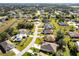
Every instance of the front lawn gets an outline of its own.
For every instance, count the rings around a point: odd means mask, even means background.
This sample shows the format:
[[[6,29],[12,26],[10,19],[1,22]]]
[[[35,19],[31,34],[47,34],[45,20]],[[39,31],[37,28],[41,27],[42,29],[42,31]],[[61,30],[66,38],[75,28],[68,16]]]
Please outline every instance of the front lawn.
[[[22,55],[24,56],[32,56],[32,54],[28,52],[27,52]]]
[[[35,42],[35,44],[39,44],[40,45],[43,41],[45,39],[41,38],[37,38]]]
[[[12,51],[9,51],[3,54],[0,50],[0,56],[14,56],[16,54]]]
[[[20,42],[14,42],[16,48],[21,51],[22,50],[29,45],[32,40],[32,37],[28,37],[27,39],[24,39]]]
[[[65,47],[66,51],[64,52],[64,56],[70,56],[70,51],[67,45]]]

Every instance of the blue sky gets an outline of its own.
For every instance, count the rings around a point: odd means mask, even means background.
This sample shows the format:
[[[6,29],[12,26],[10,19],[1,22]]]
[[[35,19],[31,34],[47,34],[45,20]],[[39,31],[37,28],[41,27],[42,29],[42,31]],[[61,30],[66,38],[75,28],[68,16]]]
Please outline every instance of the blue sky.
[[[79,0],[0,0],[0,3],[79,3]]]

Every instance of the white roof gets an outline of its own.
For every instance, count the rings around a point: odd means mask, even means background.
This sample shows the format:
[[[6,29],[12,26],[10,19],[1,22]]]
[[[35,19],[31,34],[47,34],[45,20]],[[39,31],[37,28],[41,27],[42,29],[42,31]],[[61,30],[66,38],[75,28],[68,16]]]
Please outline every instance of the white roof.
[[[79,42],[78,41],[76,42],[79,47]]]

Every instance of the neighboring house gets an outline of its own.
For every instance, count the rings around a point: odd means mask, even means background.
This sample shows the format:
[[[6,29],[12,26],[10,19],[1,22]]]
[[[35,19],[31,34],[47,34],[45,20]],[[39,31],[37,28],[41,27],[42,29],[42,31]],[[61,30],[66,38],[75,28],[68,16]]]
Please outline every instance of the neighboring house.
[[[68,22],[69,21],[71,20],[68,18],[63,19]]]
[[[20,34],[25,34],[27,32],[26,29],[19,29]]]
[[[51,15],[52,18],[56,18],[56,15]]]
[[[66,23],[70,26],[74,26],[75,28],[79,28],[78,27],[75,22],[71,21],[70,21]]]
[[[53,29],[52,31],[53,27],[51,24],[47,23],[43,26],[44,28],[44,29],[42,33],[45,34],[53,34]]]
[[[44,29],[42,33],[43,34],[53,34],[53,30],[52,29],[50,30],[46,30]]]
[[[41,49],[42,51],[49,52],[56,52],[57,50],[58,45],[55,43],[44,42],[43,44],[42,42]]]
[[[79,33],[77,32],[68,32],[69,36],[72,38],[79,38]]]
[[[39,21],[39,18],[36,16],[34,16],[33,19],[35,21]]]
[[[44,37],[44,41],[49,42],[55,42],[55,36],[53,35],[45,35]]]
[[[79,40],[78,42],[77,40],[76,45],[78,49],[79,52]]]
[[[0,43],[0,50],[4,53],[5,53],[10,50],[14,47],[12,43],[8,40],[5,41]]]
[[[44,19],[43,22],[46,23],[50,22],[50,20],[46,19]]]
[[[66,26],[68,25],[63,22],[62,22],[57,23],[61,26]]]
[[[51,24],[47,23],[44,25],[44,29],[47,30],[49,29],[53,29],[53,26]]]
[[[0,22],[4,22],[8,20],[8,18],[9,17],[5,16],[0,18]]]

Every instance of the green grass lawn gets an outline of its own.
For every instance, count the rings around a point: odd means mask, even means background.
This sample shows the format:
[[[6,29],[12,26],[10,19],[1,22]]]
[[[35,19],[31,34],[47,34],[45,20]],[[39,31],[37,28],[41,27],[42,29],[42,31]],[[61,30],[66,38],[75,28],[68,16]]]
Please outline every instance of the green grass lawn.
[[[15,45],[17,49],[21,51],[22,50],[29,45],[32,40],[32,38],[30,37],[26,38],[28,39],[23,39],[20,43],[18,42],[14,42]]]
[[[79,52],[77,52],[77,56],[79,56]]]
[[[70,56],[70,51],[67,45],[65,47],[66,51],[64,52],[64,56]]]
[[[35,43],[40,45],[42,43],[44,39],[42,38],[37,38],[35,42]]]
[[[34,52],[39,52],[39,49],[33,47],[29,48]]]
[[[69,36],[65,36],[64,41],[67,45],[68,43],[69,41],[70,43],[71,38]]]
[[[49,19],[52,21],[50,23],[55,27],[54,32],[55,34],[60,28],[64,33],[65,29],[68,33],[69,29],[69,26],[62,26],[58,25],[54,18]]]
[[[27,52],[22,55],[24,56],[32,56],[32,54],[28,52]]]
[[[44,30],[42,29],[38,29],[38,32],[42,32]]]

